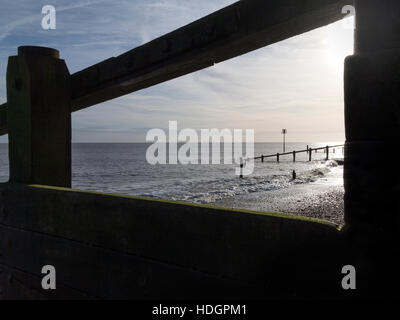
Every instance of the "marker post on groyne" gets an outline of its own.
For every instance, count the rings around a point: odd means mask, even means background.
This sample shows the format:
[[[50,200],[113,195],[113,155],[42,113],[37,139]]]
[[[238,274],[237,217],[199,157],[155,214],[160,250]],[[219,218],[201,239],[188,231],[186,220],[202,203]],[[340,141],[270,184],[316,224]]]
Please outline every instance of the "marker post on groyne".
[[[286,151],[286,139],[287,129],[282,129],[283,139],[283,153],[287,152]]]

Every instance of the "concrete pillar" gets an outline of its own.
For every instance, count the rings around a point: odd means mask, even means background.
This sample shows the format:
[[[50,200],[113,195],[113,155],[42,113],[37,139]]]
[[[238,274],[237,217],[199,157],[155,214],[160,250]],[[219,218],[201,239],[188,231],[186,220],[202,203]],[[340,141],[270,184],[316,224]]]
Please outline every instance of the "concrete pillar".
[[[59,52],[53,49],[40,47],[19,47],[17,56],[9,57],[7,72],[7,93],[9,140],[10,182],[28,183],[67,187],[71,187],[71,115],[70,92],[70,75],[64,61],[59,58]]]
[[[347,58],[345,64],[345,116],[346,138],[344,176],[345,190],[345,220],[347,229],[363,236],[371,242],[380,237],[395,236],[400,230],[400,171],[395,152],[400,148],[400,0],[355,0],[356,10],[355,54]]]

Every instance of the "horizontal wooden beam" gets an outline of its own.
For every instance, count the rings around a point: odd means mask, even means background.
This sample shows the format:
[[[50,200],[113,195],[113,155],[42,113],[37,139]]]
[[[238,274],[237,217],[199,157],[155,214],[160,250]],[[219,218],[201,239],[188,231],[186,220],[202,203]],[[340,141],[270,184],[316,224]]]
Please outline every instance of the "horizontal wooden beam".
[[[342,258],[346,248],[343,235],[333,223],[319,220],[282,214],[273,214],[215,208],[209,206],[74,190],[66,188],[0,183],[0,263],[38,277],[42,266],[49,264],[57,267],[57,283],[86,294],[102,298],[127,299],[138,299],[168,297],[172,299],[215,299],[222,296],[227,299],[273,297],[290,292],[299,296],[306,296],[305,291],[320,292],[316,288],[323,282],[325,292],[344,292],[337,284],[335,275],[345,263]],[[282,285],[282,277],[276,277],[274,282],[269,275],[277,273],[286,275]],[[308,268],[309,264],[321,266],[319,274],[314,268]],[[334,279],[333,284],[323,279]]]
[[[73,111],[79,110],[187,74],[206,68],[218,63],[260,48],[334,22],[344,17],[342,10],[343,6],[353,2],[352,0],[241,0],[190,24],[116,57],[111,58],[83,70],[72,75],[72,89]]]

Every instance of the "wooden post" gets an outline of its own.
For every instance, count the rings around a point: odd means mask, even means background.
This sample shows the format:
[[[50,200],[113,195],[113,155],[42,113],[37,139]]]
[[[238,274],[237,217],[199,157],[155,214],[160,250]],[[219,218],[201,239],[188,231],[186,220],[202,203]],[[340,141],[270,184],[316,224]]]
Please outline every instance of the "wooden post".
[[[326,151],[326,160],[329,160],[329,146],[326,146],[325,153]]]
[[[263,164],[264,162],[264,156],[262,154],[261,158]]]
[[[278,164],[280,160],[280,155],[281,154],[277,153],[277,160]]]
[[[296,162],[296,151],[293,151],[293,162]]]
[[[243,162],[243,158],[240,158],[240,177],[242,180],[243,176],[243,168],[244,166]]]
[[[311,163],[312,159],[312,149],[313,148],[309,149],[309,160]]]
[[[59,59],[59,52],[53,49],[40,47],[28,47],[18,47],[18,55],[9,57],[7,72],[7,95],[9,138],[10,182],[30,183],[66,187],[71,187],[71,129],[70,76],[64,60]]]
[[[399,206],[400,171],[396,167],[395,163],[382,156],[386,150],[398,149],[400,145],[400,124],[399,120],[400,100],[400,30],[399,26],[400,0],[355,0],[356,14],[355,49],[354,55],[347,57],[345,63],[345,116],[346,140],[344,170],[345,202],[345,220],[347,229],[361,234],[361,239],[369,240],[371,245],[376,246],[377,239],[388,239],[392,236],[397,240],[385,240],[384,245],[380,246],[380,250],[388,250],[389,255],[394,255],[390,250],[396,245],[400,229]]]

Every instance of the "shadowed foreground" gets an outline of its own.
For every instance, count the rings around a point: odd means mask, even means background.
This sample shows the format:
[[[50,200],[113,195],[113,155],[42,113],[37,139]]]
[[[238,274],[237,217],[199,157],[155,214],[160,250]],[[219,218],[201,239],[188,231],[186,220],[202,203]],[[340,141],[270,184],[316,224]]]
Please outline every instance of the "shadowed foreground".
[[[266,214],[242,211],[234,211],[198,205],[194,206],[172,202],[159,201],[58,188],[12,184],[2,184],[1,188],[0,243],[2,250],[0,261],[2,276],[11,275],[15,281],[8,282],[2,292],[3,298],[44,297],[56,298],[69,297],[128,298],[254,297],[304,294],[309,295],[326,290],[332,294],[337,294],[338,282],[332,281],[340,270],[336,257],[342,253],[341,233],[330,223],[282,215]],[[41,289],[41,267],[47,264],[56,266],[58,288],[52,293]],[[326,271],[309,269],[311,260],[326,261]],[[309,286],[307,276],[316,271],[319,281],[314,282],[319,288]],[[282,277],[277,281],[276,274],[278,270]]]

